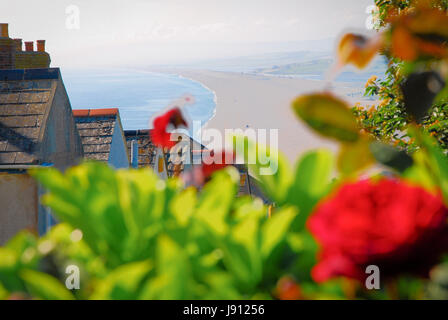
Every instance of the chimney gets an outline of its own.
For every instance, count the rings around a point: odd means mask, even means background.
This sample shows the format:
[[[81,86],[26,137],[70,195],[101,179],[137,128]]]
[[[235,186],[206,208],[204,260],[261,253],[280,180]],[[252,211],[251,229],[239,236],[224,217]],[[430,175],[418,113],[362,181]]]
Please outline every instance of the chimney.
[[[37,42],[37,51],[40,52],[45,52],[45,40],[39,40],[35,41]]]
[[[21,52],[22,50],[22,39],[13,39],[15,46],[17,52]]]
[[[0,37],[9,38],[8,25],[7,23],[0,23]]]
[[[27,52],[33,52],[34,50],[34,42],[32,41],[26,41],[25,44],[25,48]]]

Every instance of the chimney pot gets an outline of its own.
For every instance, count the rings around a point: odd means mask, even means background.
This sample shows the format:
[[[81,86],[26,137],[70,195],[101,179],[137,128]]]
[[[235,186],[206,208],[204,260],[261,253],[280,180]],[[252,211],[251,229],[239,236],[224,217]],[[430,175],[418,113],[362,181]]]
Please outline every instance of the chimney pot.
[[[47,41],[43,40],[39,40],[35,41],[37,42],[37,51],[40,52],[45,52],[45,42]]]
[[[0,37],[9,38],[8,24],[6,23],[0,23]]]
[[[34,42],[32,41],[26,41],[25,44],[25,48],[27,52],[33,52],[34,50]]]
[[[15,44],[16,50],[16,51],[20,51],[18,52],[22,51],[22,39],[13,39]]]

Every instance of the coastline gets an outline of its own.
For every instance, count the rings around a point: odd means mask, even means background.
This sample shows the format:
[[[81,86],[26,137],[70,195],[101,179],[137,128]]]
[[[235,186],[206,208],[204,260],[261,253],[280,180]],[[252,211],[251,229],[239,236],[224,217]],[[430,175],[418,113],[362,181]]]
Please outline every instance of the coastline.
[[[206,88],[214,93],[216,106],[214,114],[204,127],[203,132],[211,128],[219,130],[223,136],[226,129],[267,129],[269,134],[269,129],[278,129],[278,146],[293,164],[301,154],[312,149],[325,148],[335,151],[338,144],[315,134],[296,117],[291,108],[292,101],[301,94],[321,91],[328,88],[329,83],[321,80],[312,80],[243,73],[187,69],[176,69],[172,68],[154,70],[156,72],[173,74],[200,83]],[[335,82],[330,84],[332,92],[341,97],[351,104],[360,101],[370,103],[374,102],[347,96],[349,94],[360,90],[359,89],[347,87],[342,84]]]
[[[190,78],[181,74],[172,74],[177,76],[180,78],[197,83],[203,87],[205,89],[209,91],[213,94],[214,98],[213,97],[214,106],[213,113],[207,121],[205,122],[204,126],[205,126],[216,116],[216,112],[218,104],[218,97],[215,91],[210,88],[205,84],[192,78]]]

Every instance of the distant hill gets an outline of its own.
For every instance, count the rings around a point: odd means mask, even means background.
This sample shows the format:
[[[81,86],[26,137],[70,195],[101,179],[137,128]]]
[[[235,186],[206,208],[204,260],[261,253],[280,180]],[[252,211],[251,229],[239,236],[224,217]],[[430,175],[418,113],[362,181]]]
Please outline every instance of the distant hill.
[[[280,75],[288,75],[311,74],[322,74],[329,70],[334,63],[334,59],[330,58],[324,58],[301,62],[282,65],[275,65],[271,67],[267,68],[259,68],[254,71],[261,73],[266,73]],[[377,58],[367,69],[361,71],[361,73],[383,73],[386,69],[386,64],[381,58]]]
[[[323,58],[314,59],[293,63],[277,65],[266,68],[258,68],[253,71],[256,73],[267,74],[279,76],[284,76],[299,77],[314,80],[324,80],[327,72],[332,66],[334,62],[334,59],[330,57],[325,57]],[[349,83],[356,87],[363,87],[366,81],[373,75],[383,78],[387,68],[387,64],[382,57],[379,57],[373,61],[367,69],[362,70],[358,70],[352,67],[347,67],[336,77],[335,81]]]

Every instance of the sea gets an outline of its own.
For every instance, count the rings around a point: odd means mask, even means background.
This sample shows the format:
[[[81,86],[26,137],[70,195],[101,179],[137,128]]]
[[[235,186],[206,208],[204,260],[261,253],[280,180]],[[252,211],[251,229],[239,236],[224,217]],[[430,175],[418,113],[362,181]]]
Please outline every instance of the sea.
[[[178,100],[186,96],[194,97],[192,104],[184,106],[183,110],[190,121],[197,120],[203,125],[214,116],[216,107],[216,97],[214,93],[199,82],[176,75],[162,73],[126,70],[82,70],[72,71],[68,70],[61,73],[73,109],[119,108],[122,124],[125,130],[147,129],[152,128],[151,119]]]

